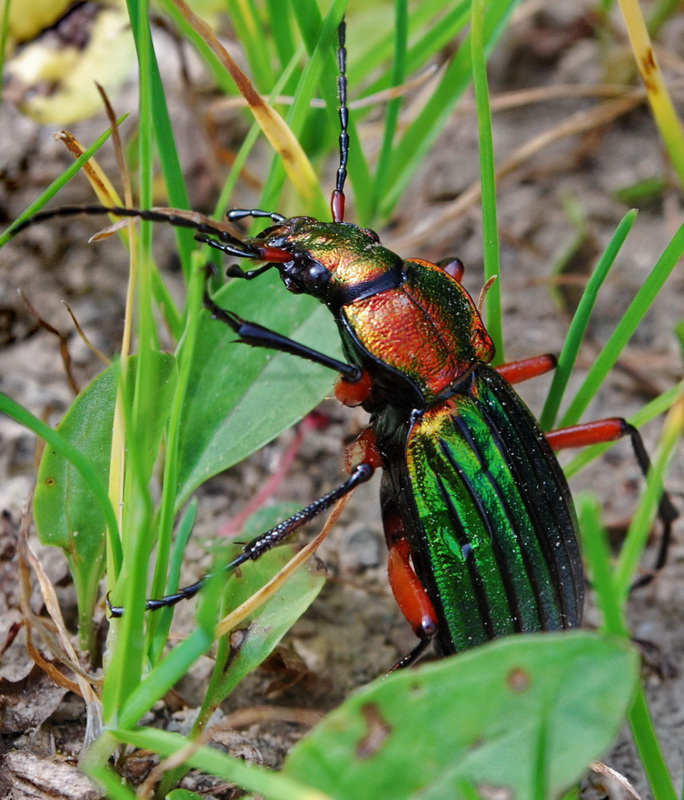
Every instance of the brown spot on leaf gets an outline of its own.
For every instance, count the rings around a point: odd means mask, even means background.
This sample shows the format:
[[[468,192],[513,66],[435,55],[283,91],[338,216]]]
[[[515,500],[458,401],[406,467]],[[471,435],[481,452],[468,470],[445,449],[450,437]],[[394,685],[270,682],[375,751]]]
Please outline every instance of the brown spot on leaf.
[[[510,689],[514,692],[524,692],[531,686],[531,678],[528,672],[521,668],[515,668],[510,671],[507,677],[507,682]]]
[[[367,731],[363,738],[359,743],[357,747],[357,756],[362,759],[369,758],[373,756],[377,753],[392,730],[388,723],[382,717],[379,708],[376,703],[370,703],[363,706],[362,710],[366,723]]]
[[[242,648],[248,636],[249,626],[231,631],[229,639],[231,651],[231,657],[234,657]]]

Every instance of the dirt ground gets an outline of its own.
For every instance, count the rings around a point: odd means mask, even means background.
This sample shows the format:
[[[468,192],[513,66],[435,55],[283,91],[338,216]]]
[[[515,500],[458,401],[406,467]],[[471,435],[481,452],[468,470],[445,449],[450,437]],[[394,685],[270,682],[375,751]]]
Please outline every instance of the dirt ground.
[[[575,95],[561,87],[633,83],[628,51],[611,42],[609,59],[596,27],[582,4],[537,2],[512,26],[493,57],[490,78],[494,97],[537,87],[550,90],[535,103],[514,99],[502,110],[495,102],[494,129],[497,163],[503,163],[525,143],[567,121],[586,122],[579,134],[561,137],[523,162],[500,182],[499,205],[508,359],[559,349],[567,325],[572,286],[560,308],[549,292],[553,266],[567,256],[573,277],[585,277],[628,208],[616,194],[643,179],[671,175],[645,101],[599,126],[586,115],[616,99]],[[305,731],[311,712],[334,708],[351,690],[377,676],[412,647],[413,637],[394,603],[387,585],[376,481],[359,489],[321,552],[331,576],[322,594],[284,642],[305,662],[312,680],[270,696],[273,714],[236,732],[230,748],[268,764],[279,764],[288,745]],[[81,386],[100,370],[99,363],[74,332],[62,302],[66,299],[93,343],[109,353],[120,338],[127,264],[115,245],[94,248],[85,243],[96,227],[91,221],[75,220],[32,228],[0,253],[0,390],[54,424],[72,401],[55,338],[39,328],[17,293],[20,289],[42,316],[67,334],[76,377]],[[21,629],[0,662],[0,695],[13,700],[0,704],[0,745],[4,766],[0,795],[18,797],[98,797],[94,789],[78,784],[71,766],[82,742],[82,705],[74,695],[56,687],[28,657]],[[437,259],[457,253],[467,264],[466,286],[477,296],[482,280],[479,203],[458,207],[477,174],[477,130],[470,96],[454,115],[382,238],[385,244],[403,255]],[[644,678],[657,730],[677,786],[684,778],[684,557],[680,519],[668,565],[653,585],[632,595],[629,612],[633,635],[645,644]],[[683,317],[684,273],[678,267],[586,418],[629,416],[681,377],[682,359],[672,327]],[[681,222],[681,195],[667,185],[642,204],[638,220],[601,297],[575,379],[578,383]],[[21,619],[15,550],[23,506],[34,484],[34,437],[10,420],[0,417],[0,643],[9,641]],[[0,116],[0,214],[9,223],[70,163],[49,128],[36,125],[5,105]],[[192,581],[209,563],[204,544],[213,531],[253,496],[274,468],[294,433],[289,432],[240,467],[214,479],[201,494],[201,519],[189,555],[187,581]],[[327,400],[322,409],[330,421],[325,431],[308,435],[278,495],[305,504],[335,484],[342,474],[342,442],[361,427],[364,417]],[[571,484],[578,492],[589,487],[602,499],[611,530],[624,531],[642,483],[628,444],[621,444]],[[194,176],[193,201],[206,209],[213,201],[207,156],[195,143],[196,106],[180,93],[172,110],[187,172]],[[181,731],[199,699],[209,662],[206,658],[178,689],[177,701],[159,712]],[[684,14],[677,15],[661,31],[661,59],[680,88],[684,77]],[[603,760],[628,778],[643,798],[651,797],[627,731]],[[263,669],[249,678],[225,707],[226,714],[241,708],[248,721],[274,677]],[[35,545],[69,615],[75,606],[72,589],[62,556]],[[80,177],[58,197],[59,204],[88,202],[91,194]],[[540,410],[548,381],[542,379],[520,391],[533,410]],[[680,452],[668,486],[681,509],[684,469]],[[102,119],[72,126],[75,135],[88,142],[105,127]],[[174,290],[181,291],[173,254],[159,260]],[[300,725],[278,719],[281,707],[307,709]],[[585,235],[580,248],[569,207],[579,210]],[[657,420],[642,431],[652,449],[663,421]],[[134,93],[116,99],[118,109],[135,106]],[[231,797],[230,789],[214,787],[207,796]],[[587,627],[600,621],[589,600]],[[585,798],[604,794],[587,789]]]

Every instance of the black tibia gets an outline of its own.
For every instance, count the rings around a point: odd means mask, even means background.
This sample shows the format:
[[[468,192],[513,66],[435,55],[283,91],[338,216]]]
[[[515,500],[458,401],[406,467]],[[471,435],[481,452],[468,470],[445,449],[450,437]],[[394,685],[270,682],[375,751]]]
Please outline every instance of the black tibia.
[[[250,560],[255,560],[272,548],[283,543],[300,528],[330,508],[338,501],[358,486],[372,477],[373,469],[369,464],[360,464],[349,478],[333,490],[266,532],[260,535],[244,546],[242,553],[224,567],[222,571],[230,571]],[[180,589],[175,593],[156,599],[146,600],[146,610],[151,611],[173,606],[183,600],[193,598],[212,576],[207,575],[195,583]],[[125,611],[122,607],[109,605],[111,617],[121,617]]]
[[[203,301],[205,306],[211,313],[213,318],[222,321],[235,331],[240,341],[255,347],[262,347],[287,353],[311,361],[340,373],[346,380],[354,382],[360,379],[363,371],[356,365],[343,362],[313,349],[258,324],[243,319],[233,312],[219,307],[205,290]]]

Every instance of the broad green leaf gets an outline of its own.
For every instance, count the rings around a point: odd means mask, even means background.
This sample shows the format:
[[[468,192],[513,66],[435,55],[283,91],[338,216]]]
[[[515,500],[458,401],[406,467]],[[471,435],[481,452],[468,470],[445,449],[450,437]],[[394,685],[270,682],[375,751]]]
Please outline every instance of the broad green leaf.
[[[638,655],[624,642],[585,632],[510,637],[414,671],[398,672],[361,690],[327,718],[293,749],[284,766],[284,774],[341,800],[385,797],[442,800],[446,797],[459,797],[464,782],[504,797],[527,798],[538,797],[539,775],[543,777],[544,797],[552,798],[578,780],[588,764],[607,748],[618,731],[630,703],[638,672]]]
[[[186,405],[183,410],[181,439],[179,451],[177,508],[204,481],[241,460],[264,445],[311,410],[331,388],[336,373],[288,354],[278,354],[236,343],[236,335],[225,325],[206,314],[200,324],[197,346],[193,358]],[[339,358],[340,345],[336,327],[328,311],[310,298],[289,296],[276,275],[260,277],[259,282],[233,281],[216,294],[217,303],[249,319]]]
[[[242,632],[239,645],[231,648],[230,663],[218,688],[219,702],[250,672],[257,668],[268,656],[317,596],[325,582],[325,575],[315,559],[309,559],[303,567],[296,570],[276,593],[244,623],[240,627]],[[281,569],[295,554],[296,548],[288,546],[277,548],[267,553],[258,560],[242,566],[240,577],[232,579],[230,589],[230,609],[236,608],[251,597]]]
[[[43,453],[38,473],[34,501],[34,517],[39,538],[43,544],[58,546],[64,551],[76,587],[81,623],[91,614],[96,599],[98,583],[103,573],[104,563],[106,522],[104,517],[84,476],[57,450],[47,445]],[[60,433],[87,458],[95,474],[106,487],[109,473],[112,427],[117,378],[115,367],[110,367],[98,376],[77,396],[58,427]]]
[[[60,547],[65,554],[76,586],[81,626],[88,623],[97,594],[97,585],[103,573],[106,523],[104,516],[84,475],[62,454],[48,445],[44,451],[38,472],[34,503],[34,514],[38,533],[41,543]],[[112,429],[119,368],[115,364],[100,374],[78,395],[58,426],[60,434],[84,456],[90,464],[94,475],[106,486],[110,467]],[[153,363],[158,367],[150,378],[157,388],[154,413],[149,413],[149,422],[140,449],[148,474],[152,469],[168,411],[168,405],[175,378],[175,360],[170,354],[156,353]],[[128,385],[131,392],[135,361],[131,358]]]

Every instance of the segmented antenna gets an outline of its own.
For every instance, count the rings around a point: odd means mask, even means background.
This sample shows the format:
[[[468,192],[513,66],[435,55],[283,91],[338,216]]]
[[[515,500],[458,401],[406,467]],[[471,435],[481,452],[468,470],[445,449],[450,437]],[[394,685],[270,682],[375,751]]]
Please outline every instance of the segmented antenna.
[[[340,157],[336,180],[336,187],[332,194],[331,201],[331,210],[334,223],[344,221],[345,202],[344,187],[347,175],[347,167],[349,148],[349,138],[348,129],[349,113],[347,103],[347,85],[346,62],[347,51],[345,46],[346,38],[346,23],[343,18],[338,28],[338,77],[337,81],[339,104],[339,115],[341,128],[339,138],[339,153]]]
[[[156,223],[165,223],[173,226],[197,231],[201,235],[209,234],[216,237],[221,244],[225,246],[225,252],[237,257],[258,258],[260,250],[242,241],[220,227],[211,219],[197,212],[169,208],[155,209],[138,209],[116,206],[86,205],[64,206],[41,211],[16,225],[10,232],[13,237],[30,226],[53,219],[81,215],[94,216],[107,214],[127,218],[136,218]]]

